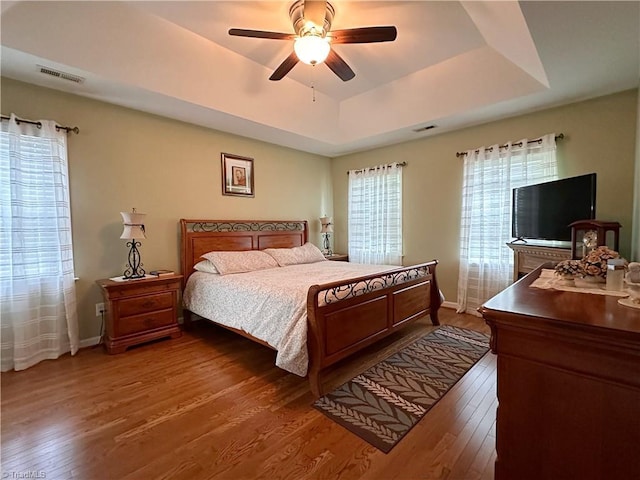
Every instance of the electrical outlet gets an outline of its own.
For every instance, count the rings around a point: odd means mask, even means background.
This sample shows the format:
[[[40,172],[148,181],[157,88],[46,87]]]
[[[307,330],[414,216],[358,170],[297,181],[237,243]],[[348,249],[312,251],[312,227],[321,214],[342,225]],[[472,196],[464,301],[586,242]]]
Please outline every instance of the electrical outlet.
[[[96,316],[99,317],[100,317],[105,310],[104,305],[104,303],[96,303],[95,306]]]

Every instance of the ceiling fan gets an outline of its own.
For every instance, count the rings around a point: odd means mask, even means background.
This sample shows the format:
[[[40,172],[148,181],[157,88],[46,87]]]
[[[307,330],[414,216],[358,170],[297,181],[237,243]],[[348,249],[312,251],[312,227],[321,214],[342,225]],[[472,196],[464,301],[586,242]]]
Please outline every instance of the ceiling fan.
[[[355,73],[343,59],[331,48],[332,44],[348,44],[386,42],[395,40],[397,35],[396,26],[380,26],[356,28],[331,31],[331,25],[335,12],[334,7],[328,1],[298,0],[292,4],[289,13],[295,33],[285,33],[256,30],[250,30],[233,28],[229,30],[229,35],[256,38],[284,40],[294,40],[294,50],[278,67],[268,79],[275,81],[280,80],[300,61],[310,65],[314,65],[324,62],[342,81],[347,81],[355,77]]]

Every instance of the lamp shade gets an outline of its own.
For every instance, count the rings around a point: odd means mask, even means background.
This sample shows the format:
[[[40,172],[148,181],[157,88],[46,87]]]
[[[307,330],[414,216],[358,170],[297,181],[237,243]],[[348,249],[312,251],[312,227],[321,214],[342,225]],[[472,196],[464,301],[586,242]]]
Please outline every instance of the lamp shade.
[[[124,227],[123,232],[120,238],[123,239],[137,239],[146,238],[144,223],[145,214],[135,212],[135,207],[132,212],[119,212],[122,215]]]
[[[332,217],[331,217],[324,216],[319,218],[319,220],[321,224],[321,233],[332,233],[333,231],[333,222]]]
[[[315,65],[323,62],[327,57],[330,50],[330,46],[327,40],[318,35],[313,34],[309,34],[296,39],[294,45],[294,50],[299,60],[306,64]]]
[[[120,238],[123,239],[139,239],[146,238],[144,231],[142,228],[144,226],[132,225],[124,225],[123,231]]]

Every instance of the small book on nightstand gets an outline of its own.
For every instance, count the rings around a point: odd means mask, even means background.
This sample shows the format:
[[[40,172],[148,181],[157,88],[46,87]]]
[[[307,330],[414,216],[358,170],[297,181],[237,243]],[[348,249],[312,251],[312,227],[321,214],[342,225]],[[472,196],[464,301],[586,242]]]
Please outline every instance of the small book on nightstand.
[[[151,275],[159,277],[168,276],[174,275],[174,271],[164,269],[160,269],[158,270],[154,270],[149,272],[150,274]]]

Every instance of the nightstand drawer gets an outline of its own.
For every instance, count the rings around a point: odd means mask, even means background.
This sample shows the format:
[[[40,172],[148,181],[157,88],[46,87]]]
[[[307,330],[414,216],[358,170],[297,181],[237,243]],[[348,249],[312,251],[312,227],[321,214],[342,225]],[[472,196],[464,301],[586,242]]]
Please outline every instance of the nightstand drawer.
[[[174,296],[173,292],[165,292],[162,293],[137,297],[120,300],[118,303],[119,316],[123,317],[141,314],[158,310],[168,309],[173,307],[173,300]]]
[[[132,334],[170,325],[175,322],[175,315],[173,309],[168,309],[145,314],[124,317],[121,317],[119,322],[118,322],[116,335],[120,336]]]

